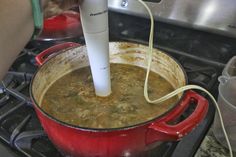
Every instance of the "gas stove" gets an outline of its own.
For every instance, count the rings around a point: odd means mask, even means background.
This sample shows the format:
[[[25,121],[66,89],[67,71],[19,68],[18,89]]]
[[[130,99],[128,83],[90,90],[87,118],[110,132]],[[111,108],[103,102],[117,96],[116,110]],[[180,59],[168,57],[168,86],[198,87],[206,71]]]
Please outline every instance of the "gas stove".
[[[60,153],[52,144],[43,130],[32,106],[29,96],[29,87],[31,79],[34,73],[38,68],[35,62],[34,58],[38,53],[53,44],[37,44],[30,42],[18,57],[15,62],[9,70],[4,79],[0,85],[0,150],[1,156],[24,157],[61,157]],[[185,28],[160,22],[156,22],[155,35],[155,46],[172,56],[182,64],[187,74],[189,83],[199,85],[209,90],[215,96],[217,96],[218,78],[225,64],[236,52],[236,39]],[[194,156],[207,132],[211,126],[214,117],[215,109],[211,101],[209,109],[206,117],[203,122],[188,135],[178,142],[163,142],[148,153],[150,157],[187,157]],[[143,18],[114,12],[110,12],[109,16],[110,24],[110,41],[129,41],[147,44],[149,33],[149,20]],[[191,112],[191,108],[182,115],[182,119],[186,118]],[[83,37],[78,41],[84,45]]]

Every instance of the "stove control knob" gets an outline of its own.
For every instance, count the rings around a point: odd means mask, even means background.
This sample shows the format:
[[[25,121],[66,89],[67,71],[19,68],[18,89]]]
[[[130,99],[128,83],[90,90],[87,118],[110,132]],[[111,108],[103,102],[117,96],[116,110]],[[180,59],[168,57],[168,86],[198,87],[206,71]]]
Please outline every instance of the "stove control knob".
[[[121,7],[127,7],[128,5],[128,0],[122,0],[121,5]]]

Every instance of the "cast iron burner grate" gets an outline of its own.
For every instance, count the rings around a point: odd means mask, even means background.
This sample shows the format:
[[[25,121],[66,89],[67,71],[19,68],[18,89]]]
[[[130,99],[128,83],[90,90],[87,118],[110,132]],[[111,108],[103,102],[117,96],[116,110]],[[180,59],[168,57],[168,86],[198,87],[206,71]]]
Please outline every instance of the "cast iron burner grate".
[[[185,57],[181,57],[179,60],[182,66],[184,67],[185,71],[187,74],[189,82],[189,84],[195,84],[203,87],[208,90],[212,90],[212,88],[217,81],[218,75],[217,70],[213,67],[208,65],[200,64],[200,66],[198,61],[198,63],[192,59],[187,58]]]
[[[43,130],[37,118],[29,98],[29,86],[32,76],[33,76],[32,69],[36,69],[35,62],[31,60],[33,60],[34,54],[26,52],[26,49],[17,59],[15,63],[10,70],[0,85],[0,138],[3,142],[8,144],[9,146],[22,153],[21,156],[38,157],[49,157],[47,156],[60,157],[61,155],[55,148],[49,140]]]

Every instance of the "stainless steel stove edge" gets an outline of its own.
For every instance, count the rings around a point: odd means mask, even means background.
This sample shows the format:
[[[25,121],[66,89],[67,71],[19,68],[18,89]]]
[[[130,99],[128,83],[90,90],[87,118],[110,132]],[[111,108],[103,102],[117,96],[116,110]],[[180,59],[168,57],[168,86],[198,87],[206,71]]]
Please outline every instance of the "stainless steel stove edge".
[[[169,23],[173,24],[210,32],[232,37],[236,37],[236,4],[235,0],[163,0],[160,2],[146,2],[150,8],[155,18],[155,20]],[[136,0],[108,0],[109,9],[113,11],[124,13],[132,15],[144,17],[149,18],[148,14],[144,7]],[[151,0],[144,0],[149,1]]]

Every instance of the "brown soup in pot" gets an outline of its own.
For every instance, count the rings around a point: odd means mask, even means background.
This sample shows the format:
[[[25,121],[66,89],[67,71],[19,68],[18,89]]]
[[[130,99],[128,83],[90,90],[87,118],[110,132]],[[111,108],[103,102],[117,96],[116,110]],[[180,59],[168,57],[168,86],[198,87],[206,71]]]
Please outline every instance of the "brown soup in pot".
[[[144,82],[146,70],[136,66],[124,64],[119,64],[111,63],[111,72],[112,94],[109,96],[104,98],[95,96],[91,73],[89,67],[85,67],[74,71],[62,77],[52,84],[43,96],[42,105],[43,110],[57,119],[67,123],[82,127],[95,128],[116,128],[134,125],[140,123],[150,120],[162,114],[170,109],[177,101],[179,97],[174,97],[160,104],[149,104],[145,99],[143,94]],[[169,82],[159,75],[151,71],[149,78],[149,94],[151,99],[160,97],[174,90],[173,86]]]

